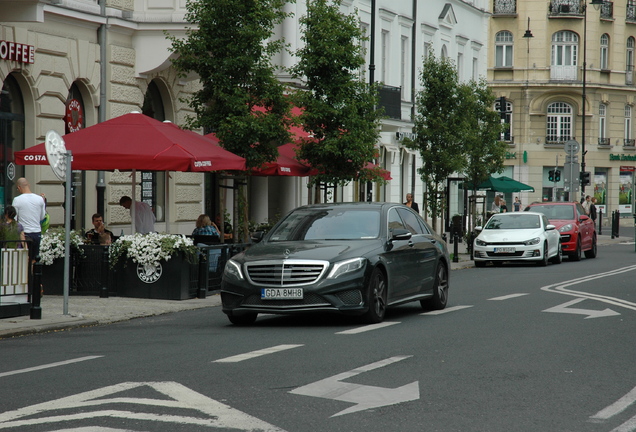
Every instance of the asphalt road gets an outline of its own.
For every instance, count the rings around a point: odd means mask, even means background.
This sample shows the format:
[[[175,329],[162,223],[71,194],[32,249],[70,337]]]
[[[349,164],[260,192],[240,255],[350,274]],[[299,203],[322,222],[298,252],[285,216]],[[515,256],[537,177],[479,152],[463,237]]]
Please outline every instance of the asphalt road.
[[[0,430],[109,432],[124,431],[393,431],[584,432],[636,432],[636,343],[636,297],[634,285],[636,251],[633,244],[599,247],[599,258],[539,267],[532,265],[512,265],[452,271],[449,307],[442,313],[423,312],[416,303],[390,310],[383,326],[363,326],[354,320],[326,315],[303,317],[261,316],[253,327],[233,327],[218,308],[201,309],[88,328],[0,340]]]

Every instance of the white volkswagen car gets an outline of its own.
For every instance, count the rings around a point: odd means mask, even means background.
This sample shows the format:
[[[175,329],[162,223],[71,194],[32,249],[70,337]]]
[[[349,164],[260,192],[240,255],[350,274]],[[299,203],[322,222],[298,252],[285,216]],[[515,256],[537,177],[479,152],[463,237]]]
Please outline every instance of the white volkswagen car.
[[[505,261],[534,261],[545,267],[549,261],[558,264],[562,262],[562,251],[560,241],[560,234],[554,225],[550,224],[546,216],[540,213],[530,212],[512,212],[496,214],[491,217],[484,227],[475,227],[479,233],[474,242],[473,254],[475,267],[484,267],[489,261],[498,266]]]

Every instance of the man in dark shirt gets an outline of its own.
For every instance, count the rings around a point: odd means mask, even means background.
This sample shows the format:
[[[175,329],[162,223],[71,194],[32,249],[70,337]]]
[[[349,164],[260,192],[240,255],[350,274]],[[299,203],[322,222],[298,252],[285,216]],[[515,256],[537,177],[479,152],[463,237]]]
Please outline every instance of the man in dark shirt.
[[[102,245],[110,245],[113,241],[113,233],[105,228],[102,215],[96,212],[92,217],[92,221],[94,228],[86,232],[85,235],[88,240],[89,244]]]

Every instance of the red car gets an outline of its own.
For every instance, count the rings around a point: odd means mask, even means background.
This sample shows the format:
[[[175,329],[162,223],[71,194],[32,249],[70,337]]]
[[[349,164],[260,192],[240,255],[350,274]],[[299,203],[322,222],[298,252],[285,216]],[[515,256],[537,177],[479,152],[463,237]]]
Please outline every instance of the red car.
[[[579,202],[543,202],[528,205],[525,209],[527,211],[538,212],[543,214],[547,217],[551,224],[555,225],[560,233],[563,255],[567,254],[570,260],[579,261],[584,251],[586,258],[595,258],[597,255],[597,234],[595,228],[594,221],[585,214],[585,210]]]

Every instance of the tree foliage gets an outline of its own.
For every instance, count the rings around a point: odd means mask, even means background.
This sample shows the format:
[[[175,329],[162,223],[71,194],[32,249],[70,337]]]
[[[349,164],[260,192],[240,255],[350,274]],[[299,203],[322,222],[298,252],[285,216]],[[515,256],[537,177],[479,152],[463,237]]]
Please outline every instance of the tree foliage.
[[[464,173],[471,183],[484,181],[490,173],[502,170],[506,144],[498,141],[501,130],[497,114],[492,108],[494,97],[483,81],[464,84],[460,83],[455,66],[450,60],[444,58],[439,60],[431,55],[424,60],[420,78],[422,87],[416,97],[417,110],[414,121],[415,139],[405,140],[405,144],[412,149],[418,150],[423,161],[423,166],[417,170],[427,188],[427,207],[429,215],[435,220],[442,213],[444,204],[443,192],[446,180],[452,173]]]
[[[288,142],[289,136],[288,130],[290,105],[284,94],[284,86],[277,80],[271,61],[272,56],[285,47],[283,41],[273,39],[275,26],[283,21],[288,15],[282,11],[287,0],[188,0],[186,20],[195,26],[189,29],[184,39],[168,36],[172,43],[171,51],[178,55],[172,62],[182,76],[195,71],[203,87],[196,91],[189,102],[197,117],[188,119],[188,126],[194,128],[203,127],[215,132],[224,148],[246,158],[248,167],[258,167],[267,162],[275,160],[278,155],[277,146]]]
[[[307,14],[300,19],[304,46],[297,51],[298,63],[292,70],[293,76],[305,81],[307,87],[294,95],[295,102],[304,110],[299,119],[303,128],[313,136],[300,144],[299,158],[305,160],[320,173],[313,178],[313,182],[323,182],[329,184],[346,184],[362,175],[377,181],[384,181],[374,170],[364,170],[365,164],[376,156],[375,144],[378,140],[381,111],[376,110],[377,92],[374,87],[369,87],[359,76],[359,69],[365,63],[360,42],[364,37],[355,15],[343,15],[339,8],[342,1],[308,0],[307,5]]]

